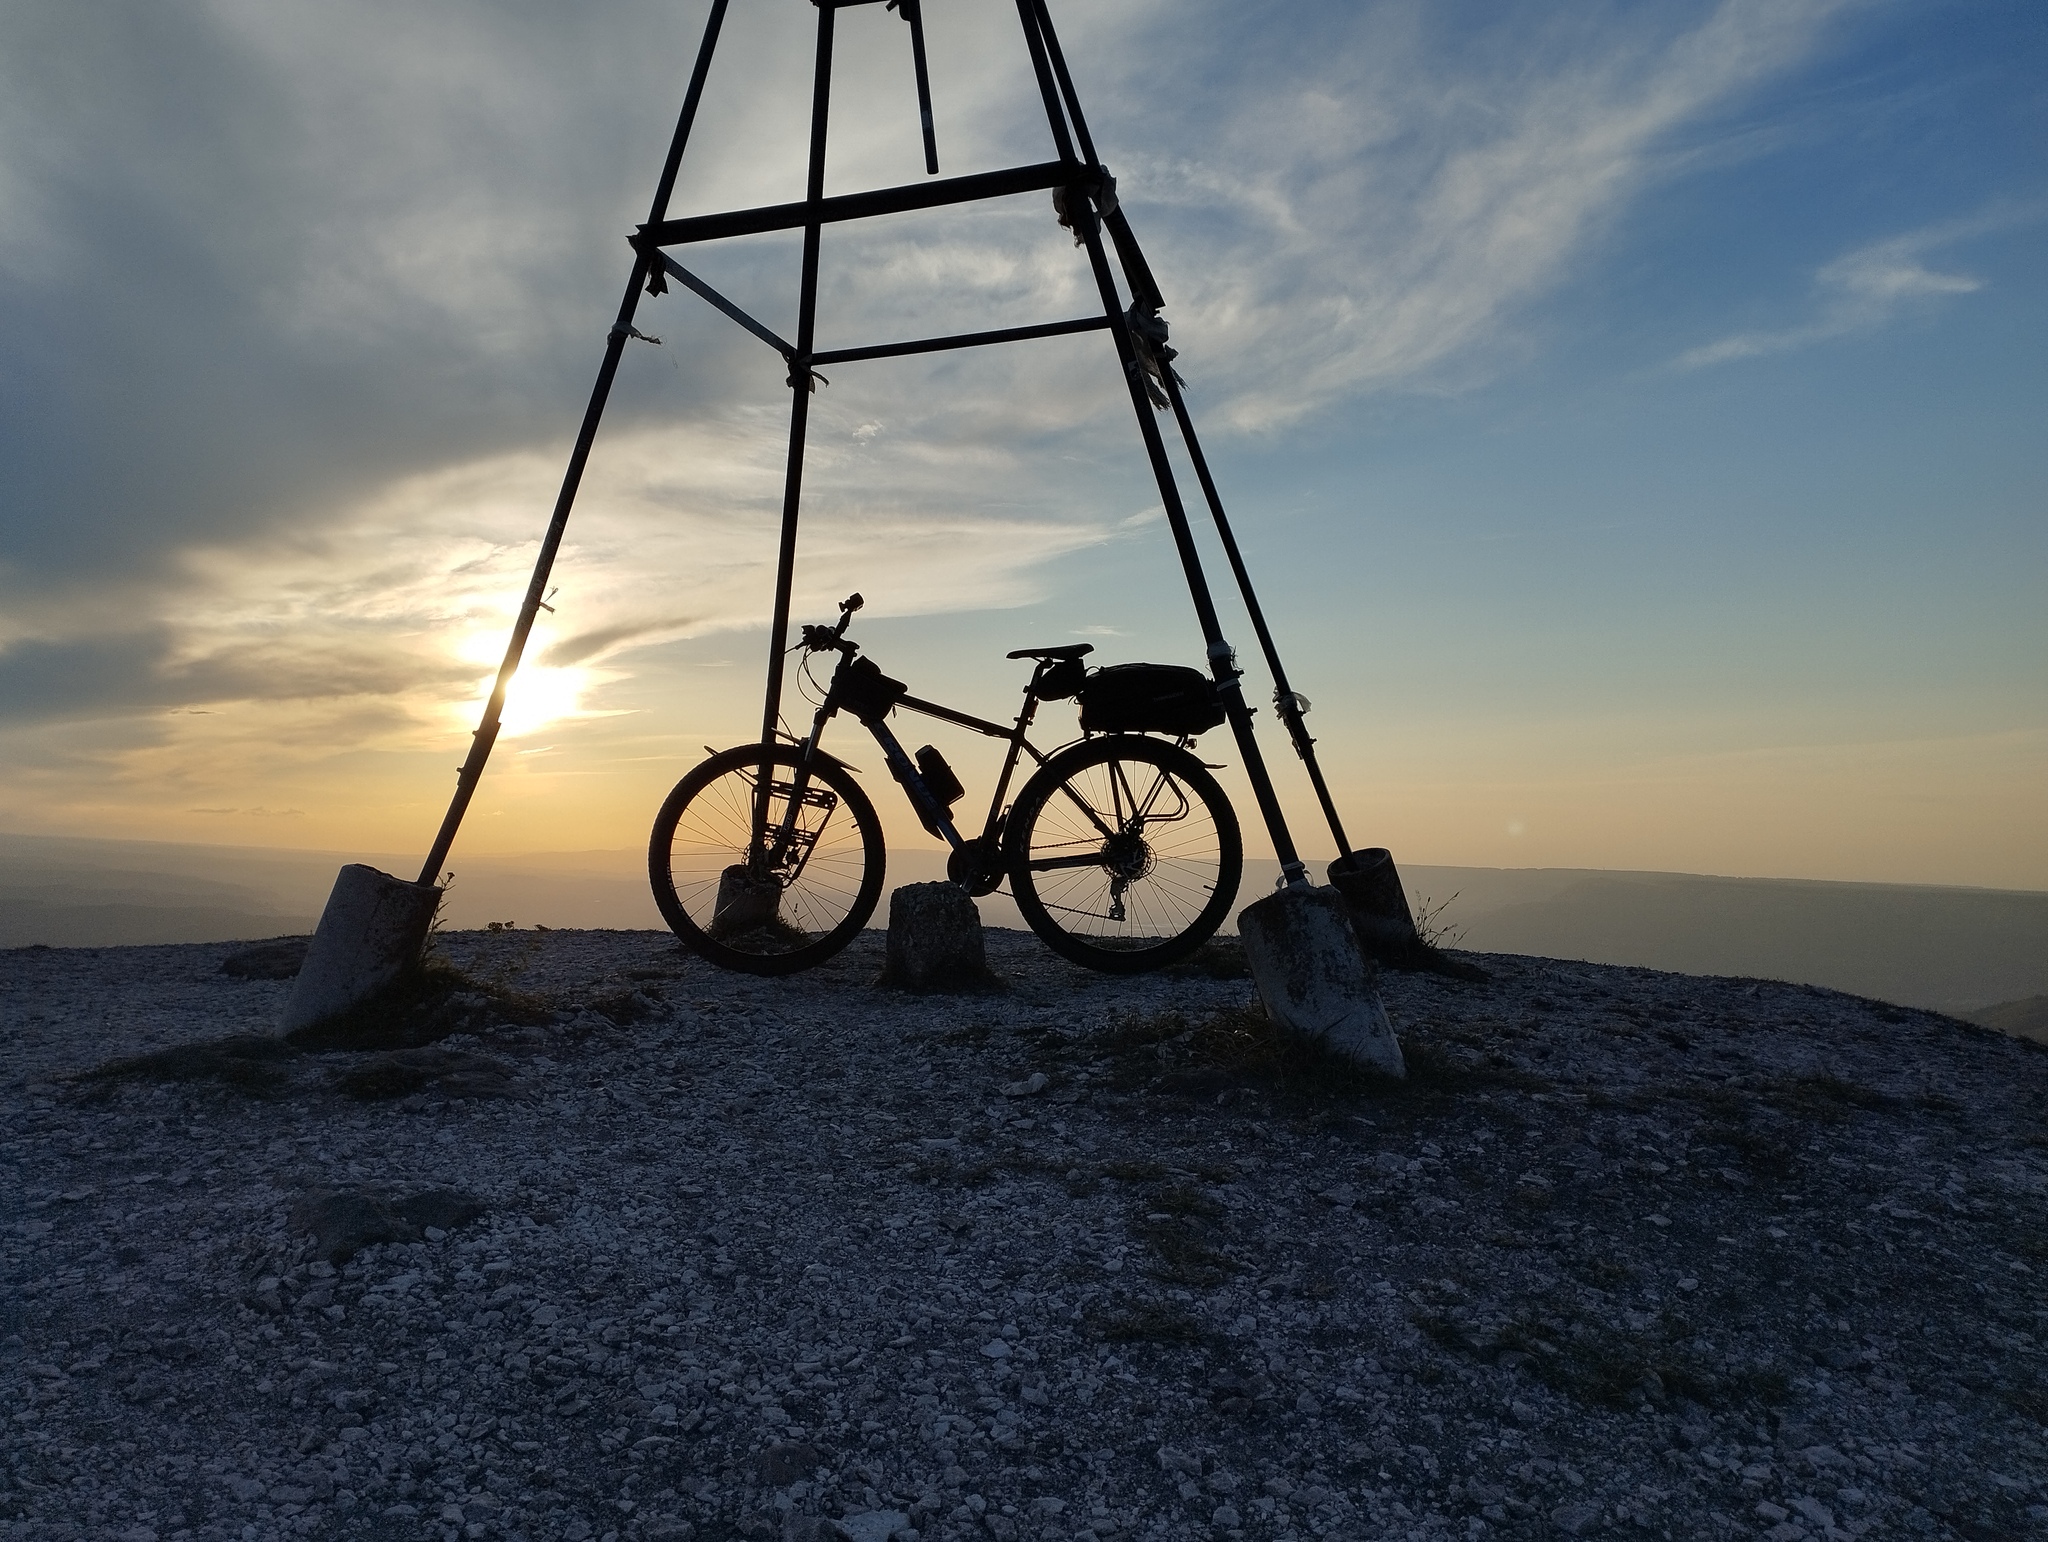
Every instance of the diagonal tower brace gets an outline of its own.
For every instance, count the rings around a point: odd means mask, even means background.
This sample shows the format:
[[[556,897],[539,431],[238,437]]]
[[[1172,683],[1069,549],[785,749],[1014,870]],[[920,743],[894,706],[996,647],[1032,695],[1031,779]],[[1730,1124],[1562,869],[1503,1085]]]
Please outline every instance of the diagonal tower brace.
[[[636,257],[529,586],[453,798],[417,882],[436,881],[499,734],[506,689],[523,656],[608,397],[643,292],[662,295],[673,277],[780,354],[788,364],[792,407],[762,730],[763,743],[773,741],[779,723],[810,401],[821,365],[982,346],[1098,330],[1110,332],[1206,646],[1208,662],[1288,887],[1308,882],[1258,745],[1234,650],[1225,638],[1154,409],[1171,408],[1275,684],[1275,703],[1342,854],[1350,848],[1302,718],[1307,704],[1291,688],[1185,404],[1160,312],[1164,301],[1089,133],[1045,0],[1015,0],[1057,157],[1054,161],[825,198],[823,194],[836,12],[878,0],[815,0],[817,27],[806,197],[797,202],[671,220],[666,212],[730,0],[713,0],[679,119],[646,221],[630,239]],[[822,229],[828,224],[1048,190],[1087,256],[1103,308],[1100,315],[1019,327],[822,351],[814,349]],[[787,342],[669,255],[668,248],[744,235],[800,229],[803,234],[797,338]],[[887,0],[910,23],[927,172],[938,171],[918,0]],[[1131,297],[1128,309],[1118,291],[1109,246]]]

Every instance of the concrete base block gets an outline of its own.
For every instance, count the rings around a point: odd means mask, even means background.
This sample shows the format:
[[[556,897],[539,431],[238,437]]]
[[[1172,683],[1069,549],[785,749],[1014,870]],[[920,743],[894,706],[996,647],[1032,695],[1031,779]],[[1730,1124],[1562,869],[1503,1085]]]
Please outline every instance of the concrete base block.
[[[416,885],[363,864],[343,866],[306,954],[285,1009],[281,1032],[290,1033],[337,1017],[378,993],[419,961],[441,894],[437,887]]]
[[[891,894],[884,970],[876,984],[915,991],[943,992],[989,990],[996,982],[987,964],[980,915],[967,891],[951,881],[902,886]]]
[[[743,864],[736,864],[722,870],[709,933],[713,938],[722,938],[774,925],[778,918],[781,887],[771,880],[757,883]]]
[[[1421,938],[1405,895],[1403,883],[1388,849],[1370,848],[1343,854],[1327,868],[1330,883],[1344,897],[1363,951],[1381,965],[1402,971],[1427,972],[1470,982],[1486,982],[1489,974],[1467,960],[1454,958]]]
[[[1387,848],[1370,848],[1341,855],[1328,869],[1329,882],[1347,903],[1359,943],[1369,956],[1384,963],[1402,963],[1422,947],[1399,873]]]
[[[1268,1016],[1280,1027],[1315,1039],[1361,1065],[1395,1077],[1405,1077],[1405,1062],[1377,990],[1374,965],[1361,949],[1344,897],[1331,889],[1286,888],[1264,898],[1239,913],[1239,932],[1254,983]]]

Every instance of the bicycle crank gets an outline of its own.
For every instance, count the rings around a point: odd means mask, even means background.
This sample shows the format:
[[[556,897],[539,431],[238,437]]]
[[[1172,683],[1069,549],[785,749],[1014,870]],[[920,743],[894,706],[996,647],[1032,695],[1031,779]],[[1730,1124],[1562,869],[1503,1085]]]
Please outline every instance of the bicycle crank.
[[[948,856],[947,873],[948,879],[966,888],[970,896],[981,897],[994,893],[1001,885],[1005,877],[1000,841],[990,841],[975,837],[965,841]]]

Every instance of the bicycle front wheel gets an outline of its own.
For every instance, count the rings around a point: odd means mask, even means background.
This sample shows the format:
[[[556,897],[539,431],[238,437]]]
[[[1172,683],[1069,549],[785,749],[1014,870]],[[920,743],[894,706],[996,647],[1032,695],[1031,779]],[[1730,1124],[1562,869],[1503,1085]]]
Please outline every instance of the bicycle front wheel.
[[[1054,951],[1081,965],[1112,973],[1140,973],[1182,960],[1214,933],[1234,902],[1242,872],[1241,838],[1234,812],[1216,781],[1194,756],[1177,746],[1135,735],[1119,735],[1082,743],[1053,757],[1027,782],[1013,809],[1006,834],[1007,864],[1014,898],[1027,923]]]
[[[794,747],[747,745],[718,753],[691,771],[671,792],[655,821],[649,848],[649,874],[656,902],[669,925],[688,948],[720,967],[761,975],[783,975],[815,966],[844,948],[873,914],[884,879],[885,850],[881,823],[863,791],[840,764],[815,756],[799,787],[800,752]]]

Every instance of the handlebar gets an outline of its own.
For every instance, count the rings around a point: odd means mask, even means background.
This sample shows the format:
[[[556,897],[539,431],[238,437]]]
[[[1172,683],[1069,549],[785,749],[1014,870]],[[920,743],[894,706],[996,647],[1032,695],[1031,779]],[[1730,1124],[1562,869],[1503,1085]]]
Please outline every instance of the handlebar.
[[[802,629],[802,645],[808,652],[841,651],[851,654],[859,645],[844,641],[844,634],[854,614],[864,606],[864,598],[856,592],[840,604],[840,618],[835,626],[805,624]]]

